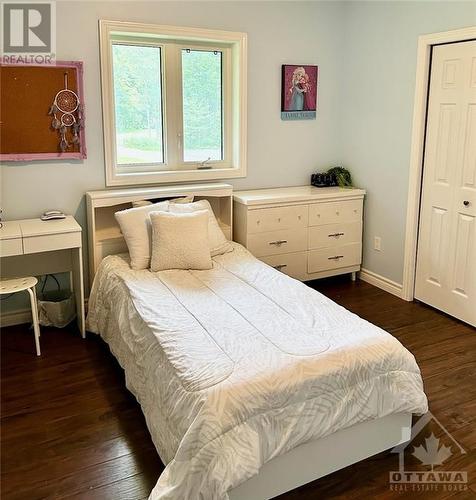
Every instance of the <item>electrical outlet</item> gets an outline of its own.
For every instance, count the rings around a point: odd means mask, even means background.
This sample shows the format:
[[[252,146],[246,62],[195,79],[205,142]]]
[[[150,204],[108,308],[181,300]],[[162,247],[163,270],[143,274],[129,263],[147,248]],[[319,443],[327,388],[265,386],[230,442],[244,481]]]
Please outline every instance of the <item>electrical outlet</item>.
[[[379,251],[381,251],[381,237],[377,236],[375,236],[374,239],[374,250]]]

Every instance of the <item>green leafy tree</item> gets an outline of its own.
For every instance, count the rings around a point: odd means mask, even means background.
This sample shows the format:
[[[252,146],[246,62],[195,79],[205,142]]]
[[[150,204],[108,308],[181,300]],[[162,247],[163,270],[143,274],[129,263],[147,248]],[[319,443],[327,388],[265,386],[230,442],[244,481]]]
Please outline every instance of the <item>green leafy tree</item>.
[[[160,70],[161,65],[160,56],[160,49],[153,47],[126,45],[113,45],[115,102],[116,108],[116,125],[118,133],[123,133],[137,131],[146,131],[152,139],[152,132],[155,131],[155,141],[161,143],[162,129],[161,91]]]
[[[162,149],[162,120],[161,57],[160,49],[156,47],[114,44],[113,48],[116,127],[120,143],[127,148],[154,151]],[[222,52],[191,50],[182,50],[182,81],[184,144],[185,151],[220,150],[222,142]]]
[[[220,149],[221,145],[222,123],[221,52],[191,50],[190,52],[183,51],[182,58],[183,86],[184,126],[185,149]]]

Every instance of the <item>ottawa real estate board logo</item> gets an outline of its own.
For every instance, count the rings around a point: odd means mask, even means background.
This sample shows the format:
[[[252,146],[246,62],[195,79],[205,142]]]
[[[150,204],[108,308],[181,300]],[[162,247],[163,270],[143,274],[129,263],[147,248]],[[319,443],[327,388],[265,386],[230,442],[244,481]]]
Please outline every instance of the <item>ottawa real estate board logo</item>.
[[[19,2],[1,2],[1,8],[2,18],[1,55],[3,63],[18,64],[24,63],[31,64],[54,64],[56,48],[56,2],[23,3]]]
[[[412,428],[410,440],[403,443],[392,449],[392,453],[398,453],[399,461],[398,471],[391,471],[389,475],[390,490],[397,492],[427,493],[432,492],[456,492],[468,491],[468,476],[467,471],[459,470],[449,470],[445,463],[451,459],[451,463],[461,463],[461,456],[466,454],[465,450],[430,411],[419,418]],[[410,463],[405,464],[405,455]]]

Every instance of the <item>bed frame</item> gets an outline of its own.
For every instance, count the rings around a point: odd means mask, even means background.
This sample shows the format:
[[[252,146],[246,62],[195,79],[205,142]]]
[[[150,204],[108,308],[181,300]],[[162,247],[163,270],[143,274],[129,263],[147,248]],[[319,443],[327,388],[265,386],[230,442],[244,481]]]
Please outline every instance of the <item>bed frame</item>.
[[[230,500],[262,500],[269,499],[343,468],[410,440],[412,415],[407,413],[399,413],[382,418],[357,424],[320,439],[302,445],[284,454],[273,459],[262,467],[257,475],[243,483],[229,492]],[[114,216],[114,212],[133,206],[131,201],[164,199],[187,195],[194,195],[196,200],[201,199],[209,200],[219,223],[228,239],[232,239],[232,186],[228,184],[211,183],[112,190],[96,191],[86,193],[87,205],[89,248],[89,274],[91,283],[102,259],[108,255],[124,252],[127,248]]]
[[[309,442],[273,459],[262,467],[258,474],[229,492],[230,500],[267,500],[315,480],[384,451],[389,450],[398,445],[407,442],[411,439],[411,414],[400,413],[378,419],[364,422],[341,430],[323,438]]]
[[[176,198],[181,196],[194,195],[196,200],[207,199],[210,203],[221,228],[228,239],[232,239],[232,211],[233,207],[232,198],[232,186],[224,183],[211,183],[209,184],[193,184],[140,188],[94,191],[86,192],[87,210],[89,270],[90,285],[91,285],[98,267],[104,257],[128,251],[127,247],[114,215],[116,211],[133,207],[131,202],[141,200],[154,200]]]

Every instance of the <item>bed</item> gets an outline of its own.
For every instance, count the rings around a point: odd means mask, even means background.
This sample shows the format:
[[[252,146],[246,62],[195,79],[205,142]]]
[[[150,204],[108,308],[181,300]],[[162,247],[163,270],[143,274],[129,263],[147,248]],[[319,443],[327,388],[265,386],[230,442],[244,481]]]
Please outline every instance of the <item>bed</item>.
[[[89,302],[88,329],[102,336],[125,371],[127,385],[142,407],[153,442],[166,467],[149,497],[153,499],[263,499],[272,497],[410,439],[411,413],[426,413],[427,404],[418,367],[413,356],[394,337],[353,314],[303,284],[288,277],[254,258],[246,249],[234,242],[232,251],[213,258],[213,269],[202,271],[133,271],[117,240],[112,245],[104,235],[120,239],[109,216],[112,207],[123,206],[135,197],[164,198],[163,188],[143,190],[125,190],[88,193],[88,212],[94,281]],[[231,185],[205,185],[197,191],[196,186],[176,186],[166,194],[197,194],[210,200],[221,226],[231,229]]]

